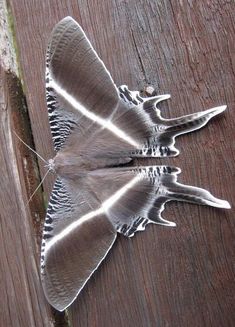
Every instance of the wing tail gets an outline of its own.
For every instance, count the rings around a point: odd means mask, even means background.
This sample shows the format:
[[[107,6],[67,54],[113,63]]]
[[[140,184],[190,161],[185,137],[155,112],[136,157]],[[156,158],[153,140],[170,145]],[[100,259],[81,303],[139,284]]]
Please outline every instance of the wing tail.
[[[229,203],[227,201],[219,199],[215,197],[209,192],[204,189],[178,183],[173,183],[168,187],[167,194],[170,200],[174,200],[190,202],[196,204],[208,205],[211,206],[221,208],[230,209],[231,207]]]
[[[184,116],[174,119],[170,119],[165,121],[166,128],[164,132],[167,134],[170,133],[171,137],[175,137],[182,134],[191,132],[195,130],[199,129],[206,125],[209,120],[213,117],[223,112],[226,108],[226,106],[221,106],[213,108],[212,108],[208,110],[188,115]]]

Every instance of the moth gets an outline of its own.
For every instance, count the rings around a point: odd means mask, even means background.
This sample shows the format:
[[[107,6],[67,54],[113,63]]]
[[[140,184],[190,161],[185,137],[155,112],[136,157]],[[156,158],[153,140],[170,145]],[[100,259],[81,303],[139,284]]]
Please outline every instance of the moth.
[[[46,63],[46,96],[50,126],[56,152],[56,156],[49,161],[50,170],[54,171],[57,176],[50,198],[45,220],[41,252],[41,279],[45,295],[50,304],[59,311],[66,309],[76,298],[90,277],[100,264],[113,245],[118,233],[131,237],[138,231],[143,231],[149,223],[175,227],[175,222],[168,221],[161,216],[166,202],[176,200],[223,208],[230,208],[229,202],[216,198],[204,189],[181,184],[177,180],[180,170],[176,167],[154,165],[150,166],[141,165],[141,158],[151,157],[155,158],[176,156],[179,152],[175,147],[175,138],[179,135],[193,131],[202,127],[213,117],[225,111],[226,105],[174,119],[164,119],[157,107],[158,103],[169,98],[169,94],[149,97],[142,97],[138,91],[131,91],[124,85],[117,88],[107,70],[90,43],[82,29],[71,17],[66,17],[57,24],[52,33],[47,52]],[[133,158],[140,158],[138,167],[132,164]]]

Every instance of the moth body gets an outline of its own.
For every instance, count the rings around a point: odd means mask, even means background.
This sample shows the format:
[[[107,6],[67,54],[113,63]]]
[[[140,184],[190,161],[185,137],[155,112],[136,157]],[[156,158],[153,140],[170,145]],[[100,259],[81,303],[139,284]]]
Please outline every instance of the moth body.
[[[59,176],[64,177],[69,177],[73,178],[75,176],[83,176],[89,172],[96,170],[120,165],[121,164],[129,163],[133,159],[129,157],[118,158],[112,157],[111,153],[103,157],[101,156],[95,156],[79,153],[79,150],[74,152],[75,153],[62,150],[58,152],[53,160],[54,164],[54,170]]]
[[[96,163],[91,160],[88,158],[81,155],[74,155],[73,153],[69,153],[65,151],[59,151],[56,155],[54,159],[54,167],[55,171],[59,176],[64,177],[72,177],[75,175],[79,176],[84,175],[87,171],[92,170],[97,168]]]
[[[217,198],[204,189],[181,184],[177,180],[181,169],[162,165],[145,166],[147,165],[131,166],[132,159],[150,157],[154,158],[176,156],[179,152],[175,147],[175,137],[201,128],[214,116],[224,111],[226,105],[174,119],[163,118],[157,106],[160,101],[168,99],[169,94],[144,98],[136,91],[130,91],[125,84],[117,88],[107,70],[90,43],[82,29],[71,17],[65,17],[53,30],[47,53],[46,64],[46,94],[49,119],[56,155],[48,164],[50,170],[54,171],[57,176],[47,209],[41,251],[41,275],[44,292],[48,300],[56,309],[63,311],[74,301],[92,274],[96,270],[111,248],[118,233],[131,237],[138,231],[142,231],[150,223],[168,226],[175,226],[174,222],[167,221],[162,216],[165,204],[171,200],[183,201],[223,208],[231,208],[228,202]]]

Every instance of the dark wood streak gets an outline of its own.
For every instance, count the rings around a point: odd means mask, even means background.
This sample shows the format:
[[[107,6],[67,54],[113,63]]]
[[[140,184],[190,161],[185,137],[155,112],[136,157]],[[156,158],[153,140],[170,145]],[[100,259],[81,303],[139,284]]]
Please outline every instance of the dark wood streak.
[[[118,85],[124,83],[132,89],[143,90],[148,84],[155,87],[158,93],[171,93],[172,99],[160,105],[165,117],[179,116],[226,103],[229,107],[226,113],[210,122],[206,129],[178,139],[178,146],[181,150],[179,158],[146,161],[150,163],[175,165],[182,168],[182,182],[207,188],[216,196],[226,199],[234,206],[234,125],[235,121],[234,92],[235,78],[234,49],[234,2],[222,0],[175,1],[131,0],[104,1],[48,0],[39,1],[27,0],[9,0],[13,13],[28,106],[37,151],[48,159],[53,156],[52,144],[45,104],[44,75],[44,61],[47,41],[54,25],[66,15],[71,15],[80,23]],[[226,327],[235,325],[234,290],[234,210],[228,211],[177,203],[168,205],[163,215],[178,224],[177,228],[167,228],[149,225],[146,231],[137,235],[131,240],[120,237],[105,261],[86,286],[68,312],[72,326],[106,327],[113,326],[157,327],[200,326]],[[34,307],[35,320],[32,326],[41,325],[37,322],[39,311],[42,316],[43,304],[38,310]],[[53,175],[44,184],[47,196],[51,189]],[[19,326],[27,326],[21,321],[17,321]],[[31,302],[36,300],[28,295]],[[41,175],[45,172],[42,166]]]
[[[0,326],[36,326],[49,325],[52,318],[51,309],[45,302],[40,283],[39,271],[38,248],[38,242],[40,230],[40,219],[44,211],[40,195],[36,195],[30,206],[32,214],[31,216],[26,205],[31,189],[38,181],[34,174],[35,168],[35,160],[25,147],[20,144],[13,133],[15,131],[30,144],[30,140],[27,136],[28,133],[24,108],[22,104],[22,92],[19,80],[12,72],[6,72],[0,64],[0,96],[1,100],[0,109],[0,137],[1,141],[0,154],[0,171],[1,177],[0,200],[0,246],[1,250],[0,259],[0,288],[1,292],[0,307]]]

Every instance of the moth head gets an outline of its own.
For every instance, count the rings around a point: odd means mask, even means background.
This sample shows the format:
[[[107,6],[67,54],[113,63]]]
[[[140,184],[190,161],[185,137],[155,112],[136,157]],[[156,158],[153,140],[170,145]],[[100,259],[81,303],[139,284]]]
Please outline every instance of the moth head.
[[[50,172],[55,172],[55,164],[54,159],[49,159],[47,165],[46,165],[48,168]]]

